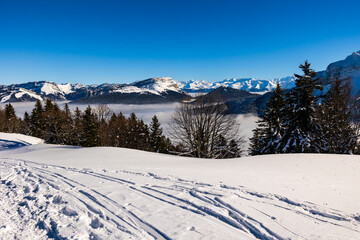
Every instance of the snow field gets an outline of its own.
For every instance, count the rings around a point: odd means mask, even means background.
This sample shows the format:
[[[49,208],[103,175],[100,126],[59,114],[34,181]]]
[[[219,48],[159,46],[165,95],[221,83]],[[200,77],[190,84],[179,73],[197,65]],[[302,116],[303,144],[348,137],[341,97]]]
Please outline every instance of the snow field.
[[[41,239],[53,238],[58,239],[72,238],[77,239],[360,239],[360,190],[356,186],[360,179],[360,156],[302,154],[261,156],[224,160],[192,159],[126,149],[112,148],[81,148],[65,146],[40,144],[26,146],[0,152],[0,194],[5,197],[0,198],[0,238]]]

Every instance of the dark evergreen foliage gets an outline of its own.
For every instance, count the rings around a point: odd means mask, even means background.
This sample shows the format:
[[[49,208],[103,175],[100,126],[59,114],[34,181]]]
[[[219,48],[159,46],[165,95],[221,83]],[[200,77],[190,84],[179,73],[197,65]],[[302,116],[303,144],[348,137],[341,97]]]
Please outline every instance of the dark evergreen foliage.
[[[357,109],[354,101],[351,96],[351,92],[350,83],[338,80],[332,81],[329,91],[323,96],[319,94],[323,87],[316,78],[316,74],[314,70],[310,69],[310,64],[306,61],[304,65],[299,65],[305,75],[302,76],[295,74],[296,80],[296,86],[287,94],[284,101],[282,91],[278,85],[273,94],[269,99],[258,122],[258,126],[254,131],[249,150],[251,155],[282,153],[358,153],[359,149],[358,145],[359,115],[355,115]]]
[[[82,129],[83,135],[81,141],[81,146],[88,147],[92,147],[99,146],[100,137],[99,136],[99,124],[98,124],[96,115],[92,112],[90,105],[89,105],[84,112],[83,116]]]
[[[283,125],[284,113],[283,115],[285,105],[284,94],[279,84],[278,83],[276,88],[267,102],[259,117],[258,126],[254,131],[254,135],[251,139],[250,152],[251,155],[266,154],[273,154],[278,153],[278,147],[281,139],[284,132]]]
[[[150,144],[153,151],[163,153],[167,153],[169,149],[168,142],[169,144],[169,139],[165,139],[167,138],[163,135],[163,129],[162,131],[161,125],[156,115],[154,115],[150,124],[149,132],[151,133],[149,134],[150,140]]]
[[[322,85],[316,77],[316,72],[310,68],[310,64],[306,60],[305,63],[300,65],[304,75],[299,75],[295,74],[295,87],[286,95],[286,105],[284,111],[284,133],[277,148],[277,152],[290,153],[318,153],[323,151],[322,146],[322,131],[317,121],[315,113],[316,109],[316,103],[320,100],[318,96],[314,94],[316,90],[322,90]]]
[[[358,136],[356,130],[356,125],[351,120],[353,107],[351,104],[351,92],[350,84],[351,83],[337,79],[336,79],[331,82],[331,87],[324,97],[318,112],[318,116],[324,137],[324,148],[327,153],[338,153],[340,154],[353,153],[356,147]]]

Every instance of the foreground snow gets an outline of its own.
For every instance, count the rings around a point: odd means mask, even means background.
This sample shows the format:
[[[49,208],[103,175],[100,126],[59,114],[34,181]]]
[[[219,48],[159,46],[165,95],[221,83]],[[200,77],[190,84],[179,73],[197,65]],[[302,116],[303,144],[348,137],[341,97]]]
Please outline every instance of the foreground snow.
[[[252,157],[229,160],[210,160],[185,158],[118,148],[80,148],[65,146],[38,144],[0,151],[0,238],[5,239],[45,239],[50,238],[61,239],[65,238],[84,239],[360,239],[360,188],[356,186],[360,181],[360,156],[326,155],[279,155]],[[8,135],[0,133],[0,139],[7,140]],[[21,135],[17,139],[22,142]]]

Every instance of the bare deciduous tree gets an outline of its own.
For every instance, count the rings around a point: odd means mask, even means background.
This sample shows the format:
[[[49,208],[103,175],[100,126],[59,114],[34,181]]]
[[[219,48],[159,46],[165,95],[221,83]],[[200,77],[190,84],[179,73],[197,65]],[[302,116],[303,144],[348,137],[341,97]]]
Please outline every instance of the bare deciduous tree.
[[[220,101],[215,101],[213,100],[210,102],[202,96],[198,96],[196,101],[189,103],[181,103],[175,110],[170,123],[170,133],[173,139],[177,144],[182,145],[185,151],[181,155],[186,155],[203,158],[220,158],[224,155],[224,151],[229,151],[228,157],[238,157],[243,138],[239,134],[239,124],[234,115],[225,115],[226,106]],[[230,147],[230,140],[234,146],[234,142],[239,145],[235,147]],[[234,150],[238,152],[231,154]],[[226,143],[224,145],[224,139]]]
[[[107,105],[103,104],[99,104],[94,110],[97,115],[99,123],[100,122],[105,120],[106,121],[108,121],[110,119],[113,113],[112,111]]]

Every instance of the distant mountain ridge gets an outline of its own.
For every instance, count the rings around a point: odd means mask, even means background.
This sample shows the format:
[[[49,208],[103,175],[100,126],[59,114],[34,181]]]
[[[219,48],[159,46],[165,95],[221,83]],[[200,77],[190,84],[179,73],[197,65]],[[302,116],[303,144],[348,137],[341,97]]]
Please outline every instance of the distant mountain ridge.
[[[0,102],[13,102],[32,101],[50,99],[60,101],[65,100],[77,103],[111,103],[142,104],[176,102],[191,98],[189,94],[199,92],[207,93],[219,88],[219,87],[237,89],[251,93],[262,94],[269,92],[274,89],[279,82],[283,89],[289,89],[295,86],[295,79],[292,75],[287,77],[263,80],[252,78],[233,78],[215,82],[208,82],[204,80],[191,80],[182,82],[176,81],[169,77],[156,77],[125,84],[112,84],[106,83],[99,85],[87,85],[67,83],[68,84],[58,84],[53,82],[43,81],[31,82],[19,84],[5,85],[0,85]],[[343,60],[329,64],[326,70],[318,72],[317,75],[326,85],[332,79],[336,78],[345,79],[351,78],[354,90],[354,92],[360,94],[360,51],[356,51]]]
[[[264,80],[252,78],[241,78],[235,79],[237,78],[226,79],[221,81],[215,82],[208,82],[204,80],[198,81],[200,80],[191,80],[183,82],[179,82],[179,87],[183,90],[190,93],[197,92],[209,92],[220,87],[228,87],[253,93],[257,93],[262,94],[268,92],[272,90],[276,87],[277,83],[281,83],[282,87],[287,89],[295,86],[295,78],[292,76],[287,76],[289,77],[271,79],[269,80]]]
[[[169,78],[151,78],[148,79],[128,84],[109,84],[107,83],[99,85],[65,84],[59,84],[52,82],[43,81],[31,82],[20,84],[4,85],[0,86],[0,102],[13,102],[32,101],[49,99],[57,101],[61,101],[66,100],[81,103],[117,103],[140,104],[174,102],[183,100],[190,97],[187,93],[183,91],[177,86],[177,82]]]

